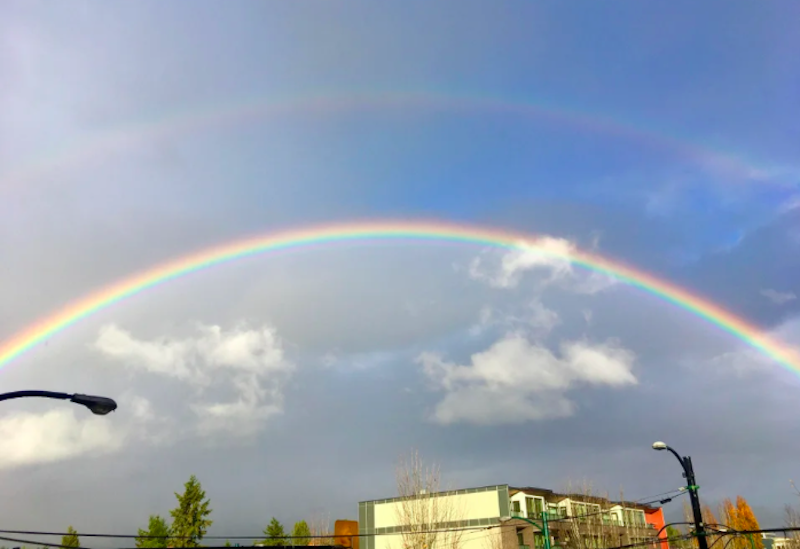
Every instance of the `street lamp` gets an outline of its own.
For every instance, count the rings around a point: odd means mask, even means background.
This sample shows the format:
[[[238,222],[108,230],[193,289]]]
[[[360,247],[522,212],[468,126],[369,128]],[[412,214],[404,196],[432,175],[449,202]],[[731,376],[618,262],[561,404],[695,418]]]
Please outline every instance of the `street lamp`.
[[[112,399],[106,397],[78,394],[74,394],[46,391],[33,391],[19,391],[4,393],[0,394],[0,401],[19,398],[34,397],[39,397],[65,400],[69,400],[74,403],[83,405],[96,415],[105,415],[113,411],[117,408],[116,402]]]
[[[704,526],[702,516],[695,477],[690,456],[682,457],[675,450],[662,441],[653,442],[652,448],[655,450],[668,450],[678,459],[684,471],[683,475],[687,481],[695,525],[695,531],[698,539],[699,549],[708,549],[708,545]]]

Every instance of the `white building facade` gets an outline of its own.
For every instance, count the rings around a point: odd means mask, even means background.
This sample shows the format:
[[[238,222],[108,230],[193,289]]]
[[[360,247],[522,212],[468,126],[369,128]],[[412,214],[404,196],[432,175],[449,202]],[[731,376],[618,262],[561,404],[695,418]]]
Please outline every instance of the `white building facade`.
[[[543,512],[547,512],[551,547],[567,547],[572,536],[597,538],[598,524],[605,540],[613,538],[613,546],[652,539],[656,542],[656,529],[647,522],[643,505],[616,503],[600,498],[558,494],[548,490],[532,488],[513,488],[505,484],[428,494],[421,497],[429,503],[456,511],[448,516],[459,519],[435,524],[426,524],[428,531],[459,531],[458,549],[543,549],[545,545],[542,529]],[[360,549],[454,549],[451,539],[426,539],[423,544],[437,547],[421,547],[417,544],[405,544],[411,538],[400,533],[409,530],[408,512],[403,510],[403,497],[359,502],[359,519]],[[442,498],[433,504],[429,498]],[[602,545],[601,540],[595,540],[598,547]]]
[[[488,527],[500,523],[501,517],[510,517],[510,501],[508,484],[442,492],[428,496],[445,498],[440,504],[458,509],[460,520],[455,524],[441,524],[437,529],[458,529],[475,528],[474,532],[479,532],[478,527]],[[397,498],[359,502],[359,521],[360,549],[403,549],[403,536],[399,533],[404,527],[400,506],[402,498]],[[463,530],[460,547],[464,549],[486,549],[487,539],[471,534],[472,530]],[[482,535],[487,536],[492,531],[484,531]]]

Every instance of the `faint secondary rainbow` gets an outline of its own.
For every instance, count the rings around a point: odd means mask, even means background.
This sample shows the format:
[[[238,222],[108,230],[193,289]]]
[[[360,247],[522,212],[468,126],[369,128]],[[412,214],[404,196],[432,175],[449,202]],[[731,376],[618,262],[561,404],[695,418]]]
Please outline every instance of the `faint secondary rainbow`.
[[[483,92],[431,91],[334,92],[323,94],[294,94],[242,99],[225,104],[195,105],[179,110],[171,111],[107,129],[90,132],[85,136],[71,136],[69,140],[23,161],[0,175],[0,190],[29,180],[44,177],[70,166],[77,165],[137,148],[145,144],[152,145],[154,140],[199,135],[211,129],[227,126],[247,126],[265,118],[291,114],[330,114],[378,109],[433,109],[443,112],[453,111],[502,113],[550,121],[563,127],[571,127],[585,131],[629,139],[646,146],[660,149],[723,176],[736,179],[757,179],[767,177],[770,168],[760,167],[738,155],[711,148],[696,141],[671,135],[653,128],[651,123],[640,121],[626,121],[616,116],[600,114],[533,97],[494,96]]]
[[[380,221],[327,225],[248,238],[210,248],[161,264],[92,293],[47,316],[0,344],[0,368],[30,349],[92,314],[153,287],[206,268],[254,255],[288,249],[353,241],[387,240],[427,240],[524,250],[562,259],[595,272],[606,274],[693,313],[735,336],[791,371],[800,372],[800,356],[796,350],[772,338],[753,325],[705,299],[653,275],[593,253],[579,250],[561,251],[545,245],[541,237],[495,229],[433,221]]]

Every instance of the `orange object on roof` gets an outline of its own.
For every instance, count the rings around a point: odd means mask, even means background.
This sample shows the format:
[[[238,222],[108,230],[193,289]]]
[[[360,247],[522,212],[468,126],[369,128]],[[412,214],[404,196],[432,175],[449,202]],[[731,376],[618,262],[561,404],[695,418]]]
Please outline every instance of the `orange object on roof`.
[[[334,544],[339,545],[346,548],[359,549],[359,532],[358,521],[346,520],[335,520],[334,537]]]

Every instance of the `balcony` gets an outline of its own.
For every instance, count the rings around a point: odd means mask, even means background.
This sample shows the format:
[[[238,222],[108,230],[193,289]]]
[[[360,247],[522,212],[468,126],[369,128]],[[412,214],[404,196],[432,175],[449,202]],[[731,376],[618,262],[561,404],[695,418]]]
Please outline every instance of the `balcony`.
[[[511,512],[511,516],[517,518],[527,518],[525,511],[519,510],[512,510]]]
[[[548,519],[562,519],[567,518],[567,514],[566,509],[562,508],[557,509],[551,509],[547,511],[547,515]]]

